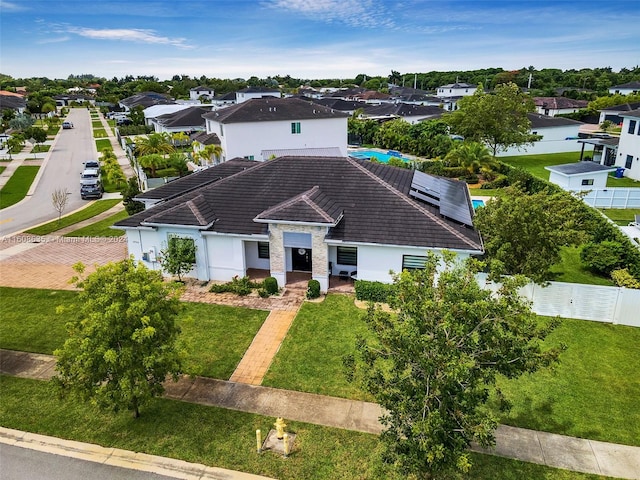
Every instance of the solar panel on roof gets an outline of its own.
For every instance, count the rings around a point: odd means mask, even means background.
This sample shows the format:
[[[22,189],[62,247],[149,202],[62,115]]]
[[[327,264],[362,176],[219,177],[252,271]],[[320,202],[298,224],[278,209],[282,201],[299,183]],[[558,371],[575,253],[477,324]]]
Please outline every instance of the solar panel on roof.
[[[472,215],[465,189],[468,187],[463,183],[451,180],[426,174],[415,170],[409,194],[412,197],[439,208],[441,215],[468,226],[472,226]]]

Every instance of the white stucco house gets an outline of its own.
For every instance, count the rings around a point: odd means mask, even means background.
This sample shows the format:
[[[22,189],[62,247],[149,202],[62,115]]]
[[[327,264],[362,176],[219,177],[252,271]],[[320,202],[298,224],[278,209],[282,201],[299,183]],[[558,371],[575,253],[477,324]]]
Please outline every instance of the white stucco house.
[[[390,271],[423,267],[427,251],[452,250],[462,259],[483,252],[482,240],[472,224],[473,211],[467,185],[463,182],[428,175],[421,172],[345,157],[280,157],[266,162],[234,159],[167,184],[138,196],[149,208],[115,224],[114,228],[125,229],[129,254],[151,269],[160,269],[159,256],[171,238],[176,236],[192,240],[196,247],[196,260],[189,275],[203,281],[229,281],[235,276],[244,277],[251,269],[266,270],[284,287],[291,272],[304,272],[320,283],[322,292],[328,291],[331,276],[345,276],[365,280],[392,282]]]
[[[560,114],[565,114],[574,113],[588,106],[588,101],[584,100],[577,100],[565,97],[534,97],[534,103],[536,107],[536,110],[539,114],[553,117]]]
[[[640,81],[633,81],[624,84],[613,86],[609,88],[609,94],[616,94],[627,95],[640,92]]]
[[[625,168],[624,176],[636,180],[640,181],[640,109],[630,111],[620,114],[623,119],[616,159],[616,166]]]
[[[579,162],[545,167],[550,173],[549,181],[566,190],[577,191],[582,191],[595,189],[606,188],[608,175],[617,169],[614,167],[609,167],[590,161],[583,161]]]
[[[189,95],[191,100],[200,100],[203,98],[209,100],[213,99],[215,95],[214,89],[209,87],[203,86],[200,86],[190,89]]]
[[[504,151],[498,152],[497,156],[529,155],[565,152],[576,152],[580,151],[582,147],[578,142],[579,129],[583,122],[561,117],[552,117],[535,113],[529,113],[528,117],[531,123],[531,133],[542,136],[539,141],[534,142],[533,145],[525,146],[520,148],[512,147]]]
[[[436,93],[438,97],[456,97],[469,96],[474,94],[477,88],[477,85],[469,84],[462,82],[455,82],[457,83],[449,84],[438,87]]]
[[[263,87],[249,87],[235,92],[235,103],[242,103],[249,100],[254,99],[258,99],[266,97],[275,98],[280,98],[281,96],[280,90],[271,88]]]
[[[295,98],[263,98],[250,100],[205,114],[207,134],[215,133],[220,140],[223,151],[222,161],[232,158],[239,157],[254,160],[269,160],[263,157],[263,152],[284,149],[300,149],[337,148],[342,156],[347,156],[347,124],[348,114],[314,103]]]

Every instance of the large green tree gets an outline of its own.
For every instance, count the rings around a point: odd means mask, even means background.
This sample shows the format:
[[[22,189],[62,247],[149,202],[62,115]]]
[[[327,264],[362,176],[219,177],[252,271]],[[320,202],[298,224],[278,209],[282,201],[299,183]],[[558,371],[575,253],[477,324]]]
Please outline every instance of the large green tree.
[[[494,157],[490,153],[485,145],[477,142],[464,142],[449,152],[445,157],[445,161],[450,162],[452,166],[460,166],[466,169],[470,174],[477,173],[484,169],[488,169],[495,165]]]
[[[531,132],[531,123],[526,114],[535,111],[535,106],[531,97],[521,92],[520,88],[513,83],[498,84],[493,93],[486,93],[480,84],[473,96],[464,97],[458,101],[458,109],[445,115],[443,119],[450,125],[453,133],[461,135],[466,139],[484,143],[491,149],[493,156],[511,147],[520,147],[528,145],[540,138]]]
[[[61,393],[70,392],[103,408],[117,411],[123,409],[132,411],[134,416],[138,418],[141,406],[164,391],[163,383],[169,375],[176,379],[181,370],[181,353],[177,343],[180,330],[175,321],[180,307],[178,285],[164,283],[161,272],[149,270],[129,259],[99,267],[93,274],[77,281],[76,285],[82,289],[77,302],[68,313],[71,317],[67,325],[69,336],[62,348],[54,352],[57,358],[56,375],[52,380]],[[75,267],[81,275],[85,269],[80,264]]]
[[[477,210],[474,219],[474,224],[483,237],[487,259],[495,274],[522,274],[537,282],[544,282],[551,279],[550,268],[560,260],[560,251],[562,246],[580,244],[585,238],[586,226],[589,220],[585,217],[583,209],[578,208],[577,203],[581,201],[562,192],[552,192],[545,190],[532,194],[528,194],[517,188],[511,187],[506,190],[506,194],[491,200],[483,207]]]
[[[398,468],[401,474],[418,478],[444,478],[443,473],[452,470],[466,471],[471,467],[468,448],[473,441],[485,446],[492,445],[497,421],[484,405],[489,397],[489,391],[499,374],[512,378],[548,365],[557,359],[560,350],[542,350],[541,343],[555,323],[541,325],[527,303],[518,296],[517,290],[526,280],[522,277],[506,278],[497,294],[480,287],[474,276],[475,269],[471,262],[457,262],[451,252],[445,252],[442,262],[434,253],[427,256],[424,269],[404,271],[394,277],[396,293],[390,300],[391,313],[370,305],[365,318],[373,337],[358,340],[356,356],[345,360],[353,375],[386,411],[381,420],[386,428],[381,437],[384,447],[383,459]]]

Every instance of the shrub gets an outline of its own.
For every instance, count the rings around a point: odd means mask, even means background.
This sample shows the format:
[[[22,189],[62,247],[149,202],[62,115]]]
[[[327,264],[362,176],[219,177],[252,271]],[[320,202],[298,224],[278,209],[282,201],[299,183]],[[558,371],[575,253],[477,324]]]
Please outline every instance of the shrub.
[[[468,184],[474,184],[478,183],[479,179],[478,175],[474,174],[470,174],[460,179],[464,181]]]
[[[318,280],[312,279],[308,281],[308,286],[306,295],[308,299],[312,299],[317,298],[320,296],[320,284]]]
[[[494,180],[488,182],[481,185],[480,189],[492,189],[503,188],[509,186],[509,181],[507,176],[503,174],[497,174]]]
[[[277,294],[279,290],[277,281],[275,277],[270,276],[265,279],[263,283],[263,288],[268,296],[269,295],[273,295]]]
[[[245,296],[252,292],[252,290],[260,288],[260,284],[251,281],[247,275],[241,278],[235,276],[231,281],[224,284],[215,284],[211,286],[209,291],[213,293],[219,293],[230,292],[241,296]]]
[[[606,240],[599,243],[590,242],[585,244],[580,254],[580,257],[585,266],[592,271],[604,275],[608,275],[614,270],[621,268],[625,266],[625,247],[620,243]]]
[[[640,281],[636,279],[630,274],[628,268],[615,270],[611,272],[611,276],[613,280],[618,286],[623,287],[636,289],[640,289]]]
[[[388,303],[389,298],[395,294],[395,286],[392,284],[388,284],[376,281],[357,280],[355,283],[355,291],[356,299],[364,301],[370,301],[375,302]]]
[[[425,173],[442,176],[444,175],[444,166],[442,161],[428,161],[422,162],[418,164],[418,170]]]

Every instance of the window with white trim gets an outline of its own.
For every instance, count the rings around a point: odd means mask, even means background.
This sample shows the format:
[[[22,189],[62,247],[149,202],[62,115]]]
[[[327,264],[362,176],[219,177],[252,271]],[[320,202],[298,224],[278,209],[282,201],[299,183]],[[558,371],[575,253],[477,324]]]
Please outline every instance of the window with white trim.
[[[426,264],[427,258],[426,256],[407,255],[403,255],[402,268],[404,270],[409,270],[424,269]]]

